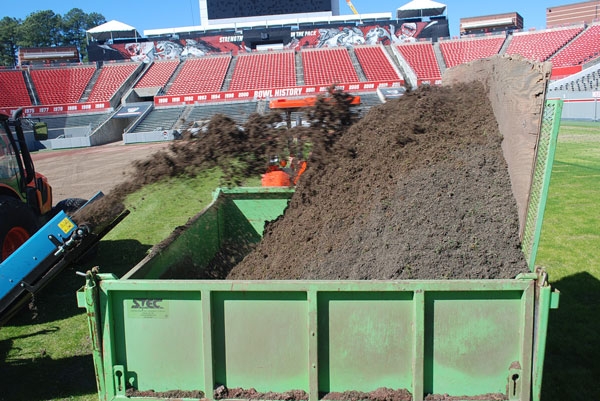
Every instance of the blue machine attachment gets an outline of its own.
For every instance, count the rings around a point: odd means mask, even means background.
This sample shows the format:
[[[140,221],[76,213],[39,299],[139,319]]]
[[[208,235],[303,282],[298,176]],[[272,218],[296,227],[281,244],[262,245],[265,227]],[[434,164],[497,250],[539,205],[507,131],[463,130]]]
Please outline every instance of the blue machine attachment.
[[[103,221],[92,227],[86,223],[77,224],[64,211],[60,211],[12,254],[0,264],[0,327],[15,314],[17,310],[45,285],[69,264],[76,262],[85,255],[113,228],[128,215],[129,211],[125,209],[115,216],[108,217]],[[77,212],[103,196],[100,191],[72,215],[76,216]]]
[[[60,262],[68,252],[76,247],[89,232],[86,226],[77,226],[65,212],[61,211],[41,228],[20,247],[0,264],[0,326],[5,320],[5,312],[15,309],[15,303],[21,306],[22,302],[17,302],[25,295],[30,295],[36,292],[60,270]]]

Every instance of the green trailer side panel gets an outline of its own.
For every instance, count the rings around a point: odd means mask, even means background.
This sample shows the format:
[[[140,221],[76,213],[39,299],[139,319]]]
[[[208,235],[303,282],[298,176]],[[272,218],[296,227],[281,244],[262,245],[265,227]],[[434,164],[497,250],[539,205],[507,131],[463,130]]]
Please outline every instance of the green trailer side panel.
[[[368,391],[381,387],[396,388],[412,388],[412,362],[414,358],[413,345],[415,338],[413,320],[413,294],[409,292],[382,293],[357,291],[350,293],[327,292],[319,294],[318,300],[319,376],[319,391],[325,393],[351,390]]]
[[[263,230],[266,222],[273,220],[280,216],[287,206],[291,194],[286,193],[284,198],[276,198],[270,199],[266,202],[260,199],[246,199],[232,200],[236,207],[251,225],[258,236],[262,237]]]
[[[142,391],[153,389],[157,391],[164,391],[172,389],[184,389],[197,390],[204,377],[203,364],[204,357],[202,346],[202,310],[200,292],[131,291],[133,292],[116,292],[111,299],[113,321],[112,336],[114,355],[113,365],[126,366],[126,383]],[[178,374],[165,374],[174,369]]]
[[[372,391],[382,387],[409,390],[416,400],[422,400],[428,393],[473,396],[492,393],[507,394],[507,386],[513,385],[515,400],[529,400],[534,355],[532,346],[536,280],[530,279],[502,280],[406,281],[302,281],[118,280],[102,274],[99,282],[81,291],[99,290],[102,307],[100,333],[102,344],[99,372],[104,372],[100,398],[110,400],[125,396],[128,386],[140,391],[202,391],[212,400],[212,390],[222,384],[230,388],[253,388],[263,393],[303,390],[315,401],[324,393],[348,391]],[[547,315],[548,310],[539,310],[540,314]],[[96,306],[85,304],[89,311]]]
[[[527,320],[521,320],[524,304],[523,294],[519,292],[449,293],[441,293],[433,292],[426,295],[426,311],[425,368],[424,387],[425,393],[474,396],[489,393],[505,393],[509,369],[514,362],[520,366],[528,359],[524,354],[523,333],[524,327],[515,331],[515,321],[522,321],[524,325]],[[533,308],[527,311],[529,320],[533,317]]]
[[[305,292],[215,292],[213,296],[213,348],[215,375],[215,382],[230,387],[254,388],[264,392],[271,391],[284,392],[293,389],[308,390],[308,316]]]
[[[126,279],[187,278],[202,278],[202,272],[219,252],[224,249],[231,251],[235,250],[231,256],[236,257],[238,262],[248,251],[248,246],[261,240],[266,221],[273,220],[282,215],[293,193],[293,189],[287,188],[252,188],[242,188],[226,189],[215,190],[212,203],[189,221],[183,229],[177,229],[176,234],[153,248],[150,256],[143,260],[122,278]]]

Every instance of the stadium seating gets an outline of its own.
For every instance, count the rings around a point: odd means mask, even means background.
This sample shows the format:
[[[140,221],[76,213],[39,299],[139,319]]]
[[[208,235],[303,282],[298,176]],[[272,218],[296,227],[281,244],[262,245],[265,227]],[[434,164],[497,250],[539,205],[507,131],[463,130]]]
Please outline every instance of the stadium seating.
[[[600,64],[596,64],[585,69],[580,72],[556,81],[551,82],[548,87],[548,91],[566,91],[581,92],[600,91]]]
[[[389,58],[385,55],[385,49],[381,46],[354,46],[354,51],[368,81],[378,81],[397,80],[401,79],[396,69],[392,65]]]
[[[237,60],[230,84],[229,89],[234,90],[261,89],[296,86],[295,54],[292,50],[288,52],[239,54]]]
[[[25,82],[22,71],[16,70],[8,70],[4,71],[0,71],[0,107],[6,107],[27,106],[31,105],[31,102]]]
[[[96,66],[67,66],[68,67],[31,69],[30,73],[33,85],[37,93],[41,105],[62,104],[75,103],[79,101],[83,94],[86,87],[90,81],[96,70]]]
[[[489,57],[498,54],[506,38],[504,35],[500,36],[496,35],[482,37],[447,40],[442,40],[439,42],[440,50],[443,56],[447,69],[457,65],[475,60]]]
[[[557,53],[555,56],[550,59],[554,67],[561,67],[582,64],[594,59],[600,57],[600,24],[589,26],[582,34]]]
[[[546,30],[538,32],[518,32],[513,34],[513,37],[506,51],[507,56],[517,54],[534,61],[545,61],[567,43],[582,31],[583,27],[572,27],[570,28],[561,28]]]
[[[409,43],[396,45],[397,49],[415,73],[419,80],[441,80],[441,72],[433,50],[433,46],[431,42],[418,42],[416,43]]]
[[[121,87],[128,78],[130,78],[139,66],[139,63],[116,63],[114,64],[105,64],[102,68],[97,80],[93,87],[88,100],[90,102],[105,101],[109,101],[120,87]]]
[[[225,56],[209,56],[198,58],[187,59],[182,66],[181,70],[168,90],[166,95],[178,95],[200,93],[219,91],[224,81],[231,58],[230,54]]]
[[[179,60],[157,60],[152,63],[142,78],[136,83],[135,88],[160,87],[164,87],[167,83],[179,65]]]
[[[304,75],[305,85],[329,85],[339,83],[359,82],[359,78],[350,58],[347,48],[328,48],[326,49],[303,49],[301,53]]]

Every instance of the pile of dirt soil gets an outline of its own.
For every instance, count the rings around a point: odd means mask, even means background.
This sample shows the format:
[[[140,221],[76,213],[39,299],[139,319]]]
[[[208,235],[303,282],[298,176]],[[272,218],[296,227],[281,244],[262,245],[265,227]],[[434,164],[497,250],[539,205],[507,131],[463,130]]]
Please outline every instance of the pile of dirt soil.
[[[529,270],[520,247],[518,214],[501,145],[502,138],[484,87],[477,82],[447,87],[423,87],[401,98],[371,109],[363,119],[342,134],[322,133],[308,162],[309,167],[302,177],[284,215],[266,227],[264,238],[254,251],[232,269],[227,279],[481,279],[511,278]]]
[[[77,224],[87,224],[93,227],[101,226],[117,217],[124,209],[123,203],[126,197],[144,186],[172,177],[185,176],[194,176],[198,171],[218,167],[223,171],[222,186],[240,185],[244,179],[263,173],[268,163],[269,155],[278,154],[287,142],[282,130],[275,130],[275,124],[282,121],[282,116],[277,113],[262,115],[256,113],[251,115],[243,126],[239,126],[233,119],[221,114],[214,115],[204,127],[189,126],[184,132],[182,140],[175,141],[165,149],[156,152],[145,159],[133,162],[131,172],[104,197],[76,213],[73,218]]]
[[[263,173],[271,155],[290,153],[306,148],[305,142],[310,142],[311,150],[308,165],[283,216],[267,225],[263,241],[235,267],[211,267],[222,279],[477,279],[512,278],[529,269],[520,248],[518,214],[501,145],[502,138],[484,87],[478,82],[444,87],[423,87],[400,98],[373,108],[358,122],[350,106],[351,96],[331,89],[329,99],[322,99],[305,114],[312,128],[274,129],[283,116],[278,114],[252,115],[242,128],[225,115],[215,115],[203,130],[191,128],[184,133],[184,139],[142,161],[135,162],[131,175],[107,195],[74,217],[76,222],[94,225],[110,220],[122,210],[125,197],[145,185],[170,177],[195,174],[199,169],[218,167],[224,171],[223,186],[237,185],[246,178]]]

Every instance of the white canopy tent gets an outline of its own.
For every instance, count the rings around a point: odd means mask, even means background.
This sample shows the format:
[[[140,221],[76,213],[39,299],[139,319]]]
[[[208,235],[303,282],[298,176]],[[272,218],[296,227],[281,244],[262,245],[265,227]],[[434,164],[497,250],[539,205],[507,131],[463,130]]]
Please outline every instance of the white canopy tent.
[[[86,31],[86,36],[89,44],[90,38],[96,41],[102,41],[118,39],[129,39],[134,38],[136,41],[141,36],[134,27],[115,20],[112,20]]]
[[[413,0],[397,9],[397,18],[400,19],[417,18],[433,16],[438,16],[444,14],[447,5],[430,0]]]

